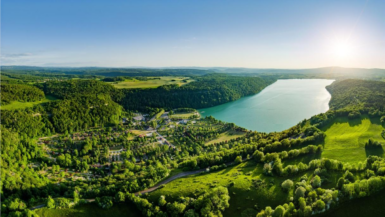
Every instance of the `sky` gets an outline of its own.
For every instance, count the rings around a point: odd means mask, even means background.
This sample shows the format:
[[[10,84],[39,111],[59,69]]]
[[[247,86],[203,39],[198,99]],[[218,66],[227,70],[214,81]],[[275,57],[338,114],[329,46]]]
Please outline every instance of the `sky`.
[[[226,0],[140,0],[134,1],[122,0],[1,0],[1,65],[57,66],[79,67],[84,66],[127,67],[228,67],[267,68],[312,68],[332,66],[367,68],[385,68],[385,0],[283,0],[279,1],[273,0],[266,1]]]

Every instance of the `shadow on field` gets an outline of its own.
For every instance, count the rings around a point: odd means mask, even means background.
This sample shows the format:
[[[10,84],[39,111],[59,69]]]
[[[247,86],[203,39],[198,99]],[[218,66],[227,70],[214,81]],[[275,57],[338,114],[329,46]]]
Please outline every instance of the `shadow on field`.
[[[334,125],[332,124],[336,124],[348,123],[350,127],[358,126],[358,125],[362,124],[362,120],[365,119],[370,119],[368,120],[372,121],[370,118],[364,117],[352,119],[350,119],[346,117],[338,117],[328,123],[323,127],[321,127],[321,130],[325,132],[326,131]]]
[[[382,124],[380,120],[380,118],[371,118],[369,119],[371,124],[383,125]]]
[[[352,127],[357,126],[362,124],[362,119],[360,118],[357,118],[353,119],[348,119],[349,126]]]
[[[383,147],[374,147],[370,148],[365,148],[366,156],[368,157],[372,155],[372,156],[376,156],[383,157],[384,153]]]

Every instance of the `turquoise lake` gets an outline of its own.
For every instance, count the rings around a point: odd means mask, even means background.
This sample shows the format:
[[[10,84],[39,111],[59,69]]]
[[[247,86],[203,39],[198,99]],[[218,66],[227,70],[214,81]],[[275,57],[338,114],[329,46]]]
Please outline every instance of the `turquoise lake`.
[[[217,106],[198,110],[204,116],[212,116],[219,120],[230,122],[247,129],[262,132],[268,132],[281,131],[289,128],[295,125],[301,121],[314,115],[325,112],[329,109],[329,103],[331,96],[325,87],[331,84],[334,80],[320,79],[289,79],[287,80],[279,80],[266,88],[259,93],[251,96],[244,97],[238,100]]]

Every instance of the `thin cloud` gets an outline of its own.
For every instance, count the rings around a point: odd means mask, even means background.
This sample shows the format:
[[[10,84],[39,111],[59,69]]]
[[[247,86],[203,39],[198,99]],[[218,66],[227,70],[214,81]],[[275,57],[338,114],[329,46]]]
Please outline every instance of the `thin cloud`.
[[[4,54],[0,57],[2,58],[6,58],[4,59],[10,58],[14,59],[15,58],[20,58],[29,57],[33,55],[30,53],[10,53],[8,54]]]

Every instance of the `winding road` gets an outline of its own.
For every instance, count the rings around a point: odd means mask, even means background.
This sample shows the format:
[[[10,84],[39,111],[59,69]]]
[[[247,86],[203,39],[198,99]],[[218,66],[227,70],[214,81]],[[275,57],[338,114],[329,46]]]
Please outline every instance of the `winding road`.
[[[172,181],[179,178],[183,177],[200,173],[206,171],[206,169],[200,169],[200,170],[184,172],[179,173],[162,181],[158,183],[154,186],[152,187],[139,192],[135,193],[136,196],[140,194],[143,194],[148,193],[154,191],[159,188],[159,187]]]
[[[162,181],[158,183],[154,186],[150,188],[135,193],[136,196],[140,194],[143,194],[151,192],[156,190],[163,185],[168,183],[176,179],[183,177],[200,173],[206,171],[206,169],[201,169],[199,170],[183,172],[177,174]],[[47,205],[45,204],[41,204],[30,208],[30,210],[33,210],[45,207]],[[94,199],[86,199],[87,202],[93,202],[96,200]]]

